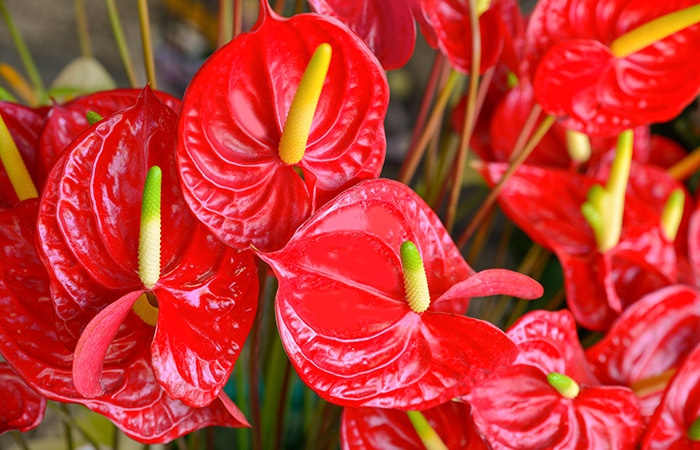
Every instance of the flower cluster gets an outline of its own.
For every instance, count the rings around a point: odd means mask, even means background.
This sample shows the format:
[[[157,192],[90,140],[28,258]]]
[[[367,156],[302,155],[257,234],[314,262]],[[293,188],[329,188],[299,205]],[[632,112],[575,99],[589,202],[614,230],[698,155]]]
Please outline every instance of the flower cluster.
[[[191,80],[181,100],[151,87],[100,91],[38,108],[0,100],[0,356],[0,432],[31,429],[41,422],[47,402],[78,403],[112,421],[123,433],[143,443],[163,443],[208,426],[254,427],[256,449],[273,423],[260,413],[260,395],[280,410],[293,372],[323,404],[343,407],[338,427],[342,449],[470,448],[520,449],[691,448],[700,442],[700,212],[689,177],[697,159],[675,141],[655,134],[651,125],[676,119],[700,93],[700,5],[693,1],[540,0],[526,18],[515,0],[470,1],[462,0],[308,0],[313,12],[283,17],[261,0],[256,24],[215,50]],[[396,181],[382,176],[387,144],[384,127],[391,92],[385,71],[401,68],[412,57],[417,24],[437,55],[431,86],[440,91],[430,112],[426,109]],[[465,246],[476,229],[489,230],[484,215],[496,204],[537,255],[550,255],[563,274],[558,297],[528,275],[502,268],[477,271],[465,260]],[[470,224],[463,225],[461,198],[469,147],[476,153],[472,166],[490,192]],[[232,375],[246,349],[250,392],[230,391]],[[470,299],[501,295],[493,315]],[[260,388],[260,362],[273,374],[283,368],[284,380],[270,376]],[[460,85],[466,88],[461,102],[449,103]],[[270,320],[265,320],[268,294],[274,294]],[[263,335],[270,341],[270,352],[259,349]],[[535,274],[524,261],[519,272]],[[521,299],[506,312],[509,297]]]

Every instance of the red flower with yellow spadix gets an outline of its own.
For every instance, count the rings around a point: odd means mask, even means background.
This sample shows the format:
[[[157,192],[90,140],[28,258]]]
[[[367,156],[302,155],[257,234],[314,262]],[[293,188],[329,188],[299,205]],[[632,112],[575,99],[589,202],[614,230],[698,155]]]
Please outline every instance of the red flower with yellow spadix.
[[[278,17],[265,2],[261,2],[259,19],[253,30],[238,36],[214,53],[196,74],[184,96],[178,131],[178,162],[186,201],[199,220],[228,245],[246,249],[252,244],[259,249],[269,251],[280,249],[295,230],[315,209],[358,181],[378,176],[383,163],[386,145],[383,122],[388,102],[388,85],[381,66],[362,41],[336,20],[313,14],[300,14],[288,19]]]
[[[337,404],[354,407],[369,406],[409,410],[430,408],[460,395],[498,369],[508,366],[517,355],[514,345],[499,329],[489,323],[463,315],[471,297],[506,293],[524,298],[534,298],[542,295],[542,286],[526,276],[502,269],[487,270],[476,273],[468,266],[436,215],[409,187],[395,181],[376,179],[363,182],[345,191],[322,208],[300,227],[282,250],[258,255],[272,267],[279,283],[275,306],[278,328],[285,349],[300,377],[324,399]]]
[[[41,201],[38,220],[38,253],[48,272],[57,318],[57,332],[68,346],[75,346],[73,381],[78,392],[86,398],[97,398],[111,393],[120,386],[112,371],[145,345],[150,347],[150,368],[167,395],[193,407],[207,406],[216,399],[227,380],[252,324],[257,302],[257,269],[251,252],[234,250],[222,244],[191,215],[181,195],[174,153],[177,114],[146,88],[134,106],[104,118],[78,137],[64,152],[49,176]]]

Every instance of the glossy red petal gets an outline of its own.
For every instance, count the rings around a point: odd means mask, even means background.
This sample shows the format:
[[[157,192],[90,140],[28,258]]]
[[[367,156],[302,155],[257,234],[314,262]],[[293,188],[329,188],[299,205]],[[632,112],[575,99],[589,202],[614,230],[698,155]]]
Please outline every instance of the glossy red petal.
[[[40,131],[43,123],[45,114],[42,110],[33,109],[20,104],[0,100],[0,114],[12,137],[18,149],[34,183],[39,190],[43,183],[43,179],[36,168],[39,164],[37,152]],[[4,168],[0,163],[0,207],[11,207],[19,201]]]
[[[409,419],[405,411],[379,408],[345,408],[341,420],[341,448],[359,450],[421,450],[425,448]],[[428,422],[449,449],[462,450],[485,450],[487,447],[475,430],[471,418],[471,407],[466,403],[455,401],[451,401],[421,412]]]
[[[423,0],[422,5],[436,33],[439,48],[448,58],[453,67],[460,72],[467,74],[472,72],[472,30],[470,24],[469,2],[465,0]],[[505,27],[499,15],[501,10],[495,6],[482,13],[479,17],[479,22],[481,45],[480,73],[494,65],[502,50],[505,31]]]
[[[67,147],[70,142],[90,126],[86,115],[91,111],[98,114],[102,117],[106,117],[120,110],[133,106],[141,93],[141,89],[118,89],[96,92],[73,100],[65,104],[54,104],[49,110],[46,116],[46,120],[41,131],[39,146],[40,163],[38,169],[39,173],[45,178],[50,171],[61,152]],[[154,91],[155,95],[164,103],[175,111],[179,110],[179,100],[164,92]]]
[[[212,402],[226,383],[251,328],[257,307],[258,297],[258,281],[255,261],[251,251],[238,251],[223,246],[203,227],[198,227],[194,233],[179,265],[174,267],[170,274],[164,274],[154,292],[159,305],[158,321],[152,346],[153,366],[156,377],[171,397],[180,399],[191,406],[203,406]]]
[[[343,193],[309,219],[295,234],[282,251],[259,255],[271,265],[279,281],[276,308],[277,323],[284,346],[300,376],[324,399],[346,406],[373,406],[403,409],[425,409],[443,402],[463,392],[500,367],[507,366],[515,356],[514,347],[501,331],[490,324],[463,316],[435,312],[440,302],[421,314],[412,312],[405,297],[399,252],[400,245],[408,240],[416,244],[424,261],[432,298],[437,298],[455,282],[468,278],[471,272],[435,215],[423,201],[405,185],[389,180],[378,179],[364,182]]]
[[[378,58],[384,69],[388,70],[397,69],[404,66],[411,57],[415,45],[416,29],[410,1],[404,0],[365,0],[350,2],[342,0],[309,0],[310,6],[318,13],[337,18],[346,25],[364,41]]]
[[[578,337],[576,323],[572,314],[566,310],[552,312],[541,310],[535,310],[523,316],[507,330],[507,335],[518,346],[519,354],[516,363],[531,365],[537,367],[544,373],[557,372],[568,375],[579,383],[592,384],[598,384],[588,367],[586,358]]]
[[[46,399],[28,386],[7,363],[0,362],[0,434],[10,431],[15,431],[26,432],[38,426],[43,419],[46,406]]]
[[[695,449],[700,448],[700,443],[692,440],[688,437],[688,431],[691,425],[700,415],[700,365],[700,346],[696,346],[688,356],[674,377],[666,391],[662,401],[649,424],[640,448],[647,450],[678,449]]]
[[[468,397],[473,409],[473,417],[475,424],[491,447],[495,449],[540,448],[608,448],[634,449],[642,430],[642,422],[636,398],[630,389],[613,387],[582,387],[580,394],[574,399],[565,399],[547,382],[545,374],[533,366],[516,364],[500,375],[493,377],[473,390]]]
[[[195,215],[220,238],[232,247],[247,248],[251,244],[264,251],[280,249],[316,205],[321,205],[341,191],[361,180],[378,176],[383,163],[386,144],[383,123],[388,101],[388,87],[383,70],[364,43],[337,21],[313,14],[296,15],[288,20],[278,17],[264,5],[261,9],[261,18],[252,32],[242,34],[213,54],[193,79],[185,95],[178,133],[178,158],[185,196]],[[279,138],[292,100],[301,77],[314,50],[324,41],[333,47],[333,55],[311,129],[305,154],[298,165],[304,173],[304,180],[297,174],[294,166],[284,164],[278,155]]]
[[[197,429],[211,425],[228,426],[245,426],[246,422],[220,399],[205,408],[193,408],[168,397],[156,381],[150,368],[149,336],[137,335],[115,342],[107,359],[103,377],[110,393],[96,399],[85,399],[75,389],[72,378],[73,353],[59,338],[54,327],[54,312],[49,293],[49,280],[36,254],[33,232],[36,220],[37,200],[23,201],[13,209],[0,212],[0,249],[4,250],[0,264],[0,352],[26,382],[40,394],[51,400],[82,404],[107,417],[129,436],[142,442],[155,443],[168,442]]]
[[[666,121],[674,117],[698,95],[700,88],[694,75],[700,70],[700,61],[694,58],[695,46],[687,44],[700,40],[700,26],[696,25],[687,28],[648,47],[624,57],[614,57],[608,48],[615,38],[653,19],[695,4],[693,0],[675,0],[659,4],[650,0],[632,2],[604,1],[545,0],[539,2],[532,15],[528,31],[535,74],[534,83],[537,98],[547,112],[565,117],[566,126],[595,135],[615,135],[625,129],[640,125]]]

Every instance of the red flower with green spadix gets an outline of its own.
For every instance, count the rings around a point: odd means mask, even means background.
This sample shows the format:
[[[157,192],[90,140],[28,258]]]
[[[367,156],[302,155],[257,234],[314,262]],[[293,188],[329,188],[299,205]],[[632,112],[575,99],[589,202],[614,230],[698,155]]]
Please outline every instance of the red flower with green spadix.
[[[134,106],[104,118],[78,137],[64,152],[49,176],[39,210],[37,242],[40,256],[48,271],[57,318],[57,331],[68,346],[75,346],[73,370],[75,388],[86,398],[98,398],[114,392],[119,386],[108,373],[146,342],[150,342],[150,364],[156,379],[168,396],[195,408],[208,405],[216,399],[227,380],[252,324],[257,302],[257,271],[252,252],[235,250],[223,245],[190,214],[181,194],[175,160],[176,113],[146,88]]]
[[[592,135],[616,135],[625,129],[666,121],[678,115],[700,92],[697,75],[700,71],[700,61],[695,56],[700,40],[700,7],[695,0],[677,0],[659,3],[652,0],[625,2],[617,0],[543,0],[538,2],[531,16],[528,29],[528,42],[535,72],[534,78],[535,96],[547,113],[562,117],[567,127]]]
[[[300,227],[282,250],[258,255],[272,267],[279,282],[275,305],[277,323],[283,345],[301,378],[324,399],[341,405],[354,407],[369,406],[414,410],[429,408],[463,393],[498,369],[509,365],[516,356],[514,347],[501,331],[489,323],[464,316],[470,298],[500,293],[535,299],[542,294],[541,285],[526,276],[498,268],[475,273],[466,263],[435,214],[409,187],[391,180],[377,179],[363,182],[345,191],[322,208]]]
[[[261,0],[259,19],[252,31],[239,35],[212,55],[194,77],[184,96],[178,131],[178,164],[182,176],[183,194],[195,215],[221,240],[236,248],[248,248],[251,244],[264,251],[276,250],[282,247],[296,229],[316,208],[358,181],[379,176],[384,159],[386,143],[383,124],[388,102],[388,85],[381,66],[362,41],[336,20],[315,14],[300,14],[286,20],[278,16]]]
[[[144,443],[158,443],[169,442],[192,431],[208,426],[238,427],[247,425],[246,420],[229,398],[223,395],[206,407],[194,408],[169,397],[155,378],[151,366],[150,332],[130,334],[128,340],[118,339],[106,357],[103,378],[108,380],[109,392],[97,398],[86,398],[76,391],[73,381],[73,348],[60,339],[55,326],[55,312],[49,289],[49,277],[39,259],[34,245],[35,227],[37,220],[38,199],[30,199],[21,202],[12,208],[0,211],[0,247],[2,254],[0,261],[0,354],[29,386],[48,399],[66,403],[79,403],[105,416],[131,438]],[[10,396],[0,395],[1,415],[12,409],[5,402],[10,401]],[[134,318],[130,325],[140,320]]]

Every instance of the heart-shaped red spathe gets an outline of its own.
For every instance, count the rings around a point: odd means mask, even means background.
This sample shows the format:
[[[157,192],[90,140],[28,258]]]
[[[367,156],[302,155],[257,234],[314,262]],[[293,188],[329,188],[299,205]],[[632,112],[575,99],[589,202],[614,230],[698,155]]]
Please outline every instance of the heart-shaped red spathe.
[[[652,379],[677,366],[692,350],[700,341],[698,334],[700,327],[700,293],[693,286],[673,285],[658,290],[647,295],[634,304],[620,316],[602,339],[585,352],[597,377],[604,383],[632,386]],[[643,416],[649,417],[653,414],[661,399],[662,391],[660,387],[639,393]]]
[[[625,387],[601,386],[589,370],[583,350],[577,336],[576,324],[572,315],[566,310],[555,312],[536,310],[522,317],[506,332],[518,347],[519,354],[515,365],[498,373],[473,389],[466,398],[473,406],[472,416],[479,431],[494,449],[523,448],[584,448],[633,448],[643,428],[637,400],[633,392]],[[547,380],[547,375],[553,372],[564,374],[572,378],[582,389],[574,399],[565,398],[553,388]]]
[[[380,408],[344,408],[341,420],[341,448],[359,450],[421,450],[426,449],[405,411]],[[448,449],[474,450],[486,450],[486,445],[474,428],[471,418],[471,408],[467,403],[456,401],[450,401],[421,412]]]
[[[43,183],[43,179],[39,174],[37,168],[39,156],[37,154],[40,130],[44,121],[45,109],[33,109],[20,104],[0,100],[0,114],[10,134],[35,185],[39,189]],[[9,179],[5,169],[0,163],[0,207],[9,207],[17,203],[18,199]]]
[[[309,5],[318,13],[337,18],[364,40],[386,70],[398,69],[406,64],[413,53],[416,36],[416,30],[412,7],[412,0],[366,0],[350,2],[343,0],[310,0]]]
[[[691,426],[700,415],[700,346],[696,346],[684,361],[665,392],[663,399],[650,422],[643,439],[641,448],[651,450],[674,449],[695,449],[699,446],[697,441],[688,437],[688,432]]]
[[[472,73],[472,32],[470,21],[469,1],[463,0],[421,0],[423,8],[436,34],[439,48],[447,57],[455,70],[467,74]],[[495,5],[482,13],[479,17],[479,27],[481,43],[480,74],[495,64],[502,50],[505,31],[505,26],[500,17],[500,8],[497,2]]]
[[[38,200],[23,201],[12,209],[0,211],[0,248],[3,252],[0,264],[0,353],[26,383],[46,398],[59,402],[79,403],[107,417],[129,436],[141,442],[150,443],[168,442],[197,429],[212,425],[237,427],[248,425],[244,417],[225,396],[205,408],[193,408],[167,396],[151,371],[149,342],[153,331],[143,334],[131,333],[132,341],[123,340],[111,349],[104,377],[110,384],[110,393],[93,399],[84,398],[74,388],[72,373],[73,353],[59,338],[55,328],[54,310],[49,291],[49,278],[37,255],[34,244],[34,231],[37,218]]]
[[[539,102],[548,113],[563,117],[566,126],[592,135],[615,135],[626,129],[669,120],[679,114],[700,92],[695,74],[700,71],[700,61],[694,57],[700,37],[700,26],[694,25],[641,50],[623,57],[615,57],[609,47],[616,38],[656,18],[695,4],[694,0],[677,0],[660,3],[647,0],[632,2],[586,0],[578,1],[545,0],[538,2],[532,14],[528,30],[528,38],[533,61],[535,94]]]
[[[281,338],[288,355],[303,380],[324,399],[345,406],[375,406],[406,410],[429,408],[461,394],[499,368],[509,365],[515,357],[514,346],[501,331],[489,323],[463,316],[470,297],[507,293],[533,299],[543,294],[541,286],[530,278],[505,270],[486,271],[475,274],[465,262],[437,217],[423,201],[405,185],[389,180],[377,179],[363,182],[341,194],[311,217],[296,233],[282,250],[272,253],[261,253],[260,257],[270,264],[279,281],[276,303],[276,315]],[[432,301],[428,310],[418,315],[410,309],[405,295],[399,249],[405,241],[413,241],[422,256]]]
[[[39,140],[39,164],[37,169],[41,175],[42,179],[46,177],[60,154],[70,142],[89,127],[87,113],[91,111],[103,117],[110,115],[122,109],[133,106],[141,92],[141,89],[128,89],[124,88],[96,92],[75,99],[65,104],[55,104],[48,110]],[[179,100],[164,92],[154,91],[155,95],[163,102],[176,111],[179,109]]]
[[[252,32],[242,34],[213,54],[194,77],[184,97],[178,133],[178,160],[183,182],[183,193],[194,214],[224,242],[238,248],[248,248],[251,244],[264,251],[278,250],[315,208],[358,181],[378,176],[384,160],[386,144],[383,122],[388,102],[388,85],[381,66],[362,41],[335,20],[314,14],[302,14],[283,20],[261,1],[261,16]],[[313,52],[324,42],[333,47],[330,65],[313,121],[304,157],[295,165],[287,165],[280,159],[278,149],[280,137],[294,94]]]
[[[46,399],[28,386],[7,363],[0,362],[0,412],[0,434],[15,430],[23,432],[29,431],[39,425],[43,419],[46,406]]]
[[[39,254],[48,270],[56,312],[58,332],[69,347],[76,346],[75,383],[82,395],[92,397],[112,392],[113,387],[106,375],[110,366],[118,366],[145,342],[151,343],[153,371],[168,395],[197,408],[213,402],[226,382],[251,326],[257,303],[257,271],[252,252],[235,250],[225,246],[192,217],[181,195],[174,157],[176,114],[146,88],[134,106],[106,118],[75,140],[66,150],[47,181],[47,189],[41,201],[38,223]],[[138,251],[141,199],[146,173],[154,165],[160,166],[163,174],[162,207],[161,277],[150,292],[158,303],[158,321],[155,330],[129,312],[139,295],[146,291],[138,275]],[[100,336],[115,337],[100,340]]]

